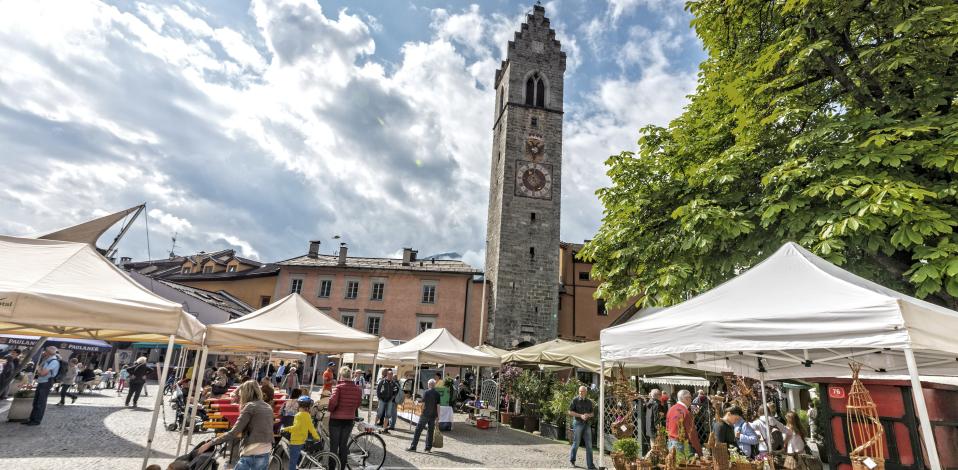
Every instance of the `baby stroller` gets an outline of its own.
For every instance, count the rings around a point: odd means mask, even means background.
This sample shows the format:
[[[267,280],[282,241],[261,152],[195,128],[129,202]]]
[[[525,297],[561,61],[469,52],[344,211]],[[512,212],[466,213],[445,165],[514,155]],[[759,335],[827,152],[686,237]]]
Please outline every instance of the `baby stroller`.
[[[198,452],[198,448],[210,440],[199,443],[188,453],[178,457],[173,461],[178,462],[184,462],[188,464],[190,470],[219,470],[219,465],[217,458],[217,452],[221,453],[225,446],[214,447],[203,453]]]
[[[181,390],[177,390],[174,394],[170,403],[175,413],[174,421],[166,426],[169,431],[177,431],[187,418],[190,412],[191,407],[186,406],[185,396]],[[204,407],[201,405],[197,407],[193,422],[194,432],[201,432],[204,421],[209,419]]]

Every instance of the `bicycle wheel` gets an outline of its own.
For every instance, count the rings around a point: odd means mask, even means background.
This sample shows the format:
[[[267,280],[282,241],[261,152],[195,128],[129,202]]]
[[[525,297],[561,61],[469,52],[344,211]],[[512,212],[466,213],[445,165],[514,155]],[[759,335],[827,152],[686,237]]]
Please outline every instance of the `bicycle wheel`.
[[[352,437],[349,442],[348,447],[347,466],[352,470],[368,469],[375,470],[379,470],[384,464],[386,453],[386,446],[384,440],[377,434],[365,432]]]
[[[340,461],[337,455],[330,452],[323,451],[311,454],[305,452],[301,454],[301,459],[298,466],[299,469],[317,469],[338,470],[340,465]]]
[[[270,457],[268,465],[268,470],[286,470],[288,467],[287,462],[280,453],[273,453]]]

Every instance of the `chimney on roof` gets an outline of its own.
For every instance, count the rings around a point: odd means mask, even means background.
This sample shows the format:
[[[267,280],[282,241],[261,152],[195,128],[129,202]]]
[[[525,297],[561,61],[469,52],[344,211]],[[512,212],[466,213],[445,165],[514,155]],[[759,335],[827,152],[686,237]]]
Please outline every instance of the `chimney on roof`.
[[[120,260],[120,266],[125,265],[131,262],[133,258],[129,257],[121,257]]]
[[[309,241],[309,246],[308,257],[313,258],[317,258],[319,253],[319,249],[321,242],[317,240]]]
[[[347,252],[348,249],[346,243],[340,243],[339,254],[338,264],[341,266],[345,266],[346,264]]]
[[[403,256],[402,265],[407,266],[412,262],[416,261],[416,255],[419,253],[411,248],[403,248]]]

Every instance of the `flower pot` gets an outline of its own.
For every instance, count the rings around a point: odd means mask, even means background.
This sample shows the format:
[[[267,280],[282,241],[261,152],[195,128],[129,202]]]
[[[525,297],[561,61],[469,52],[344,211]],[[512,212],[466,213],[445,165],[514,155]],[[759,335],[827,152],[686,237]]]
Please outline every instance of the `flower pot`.
[[[508,412],[504,412],[500,413],[500,419],[502,424],[505,425],[510,425],[511,417],[512,417],[512,413]]]
[[[510,425],[513,429],[524,430],[525,420],[525,415],[513,415],[510,421]]]
[[[610,454],[613,461],[613,467],[617,470],[626,470],[626,460],[623,453],[614,451]]]
[[[750,462],[730,462],[730,470],[754,470],[758,468],[754,463]]]
[[[636,470],[653,470],[653,464],[651,460],[642,458],[635,459]]]
[[[552,423],[549,423],[544,421],[540,421],[539,425],[539,429],[541,436],[547,438],[557,440],[561,439],[560,435],[560,429],[564,429]]]
[[[24,394],[29,396],[15,396],[8,412],[8,421],[27,421],[29,418],[32,411],[33,398],[32,394]]]
[[[525,416],[524,423],[524,430],[531,433],[539,430],[539,417],[535,415],[530,414]]]

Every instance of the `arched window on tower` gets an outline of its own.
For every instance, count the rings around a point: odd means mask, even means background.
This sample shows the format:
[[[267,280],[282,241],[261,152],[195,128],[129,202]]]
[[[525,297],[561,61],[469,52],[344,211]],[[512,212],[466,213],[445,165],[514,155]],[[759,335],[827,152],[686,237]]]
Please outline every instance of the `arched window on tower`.
[[[526,83],[525,104],[531,106],[544,107],[545,95],[545,88],[544,81],[540,75],[536,72],[529,77]]]

